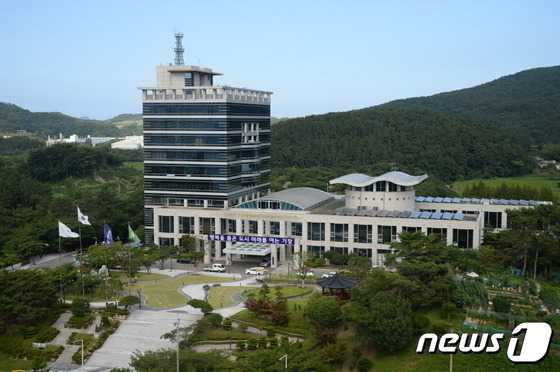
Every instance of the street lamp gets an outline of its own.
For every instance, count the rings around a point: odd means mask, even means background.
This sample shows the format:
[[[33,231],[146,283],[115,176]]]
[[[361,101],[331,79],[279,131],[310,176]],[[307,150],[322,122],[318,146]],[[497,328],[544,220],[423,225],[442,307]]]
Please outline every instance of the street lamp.
[[[287,354],[282,357],[278,359],[280,360],[285,359],[285,371],[287,371],[288,365],[288,356]]]

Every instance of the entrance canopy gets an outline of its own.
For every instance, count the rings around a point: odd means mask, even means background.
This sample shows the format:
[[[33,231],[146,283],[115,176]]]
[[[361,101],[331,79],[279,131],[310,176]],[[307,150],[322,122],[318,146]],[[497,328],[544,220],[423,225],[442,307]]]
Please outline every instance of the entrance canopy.
[[[254,243],[238,242],[233,245],[223,250],[223,253],[248,255],[263,256],[270,254],[271,250],[271,245],[264,243]]]

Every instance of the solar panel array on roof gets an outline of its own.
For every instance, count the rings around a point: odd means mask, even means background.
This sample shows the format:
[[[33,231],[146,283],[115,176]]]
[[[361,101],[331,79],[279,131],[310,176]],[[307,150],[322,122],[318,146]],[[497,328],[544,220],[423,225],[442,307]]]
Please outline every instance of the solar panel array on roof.
[[[465,220],[467,216],[462,213],[440,212],[434,212],[426,211],[422,212],[418,211],[400,211],[396,210],[392,211],[386,210],[379,211],[373,210],[360,210],[345,208],[336,213],[337,215],[352,216],[375,217],[400,218],[429,219],[458,220]]]
[[[547,204],[547,202],[540,202],[532,200],[518,200],[496,199],[463,198],[437,197],[429,197],[419,196],[415,198],[415,202],[438,203],[468,204],[482,204],[505,205],[514,205],[531,206],[535,206],[541,204]]]

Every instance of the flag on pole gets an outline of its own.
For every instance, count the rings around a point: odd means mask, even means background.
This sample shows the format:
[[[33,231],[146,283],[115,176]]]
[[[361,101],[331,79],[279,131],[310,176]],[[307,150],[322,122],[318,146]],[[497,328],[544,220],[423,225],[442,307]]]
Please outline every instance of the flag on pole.
[[[131,225],[128,225],[128,229],[129,235],[128,239],[131,241],[135,242],[136,244],[140,244],[141,240],[140,239],[137,235],[132,229],[130,226]]]
[[[78,219],[82,224],[87,225],[92,225],[89,223],[88,216],[82,214],[79,207],[77,207]]]
[[[111,228],[106,224],[103,225],[104,230],[104,234],[105,244],[107,245],[111,245],[114,243],[113,234]]]
[[[59,235],[60,237],[69,238],[74,238],[79,237],[79,234],[77,233],[72,232],[70,228],[61,222],[59,220],[58,224],[59,228]]]

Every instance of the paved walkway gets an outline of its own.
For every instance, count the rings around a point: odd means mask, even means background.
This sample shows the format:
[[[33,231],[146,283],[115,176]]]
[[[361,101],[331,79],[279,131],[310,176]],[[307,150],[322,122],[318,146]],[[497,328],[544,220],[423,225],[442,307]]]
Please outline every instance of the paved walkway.
[[[53,327],[57,328],[60,332],[49,344],[54,345],[60,345],[65,348],[54,363],[49,367],[54,371],[68,371],[81,369],[81,366],[73,363],[72,358],[73,354],[81,348],[81,343],[71,344],[66,343],[73,332],[80,333],[95,334],[95,327],[100,321],[98,316],[89,328],[85,329],[66,328],[65,325],[71,317],[72,313],[63,313],[55,323]]]
[[[164,348],[175,348],[176,344],[161,338],[162,335],[175,329],[179,321],[179,327],[186,327],[204,316],[200,310],[187,305],[171,309],[162,309],[146,308],[143,304],[142,309],[133,309],[128,318],[124,320],[114,334],[109,337],[101,348],[95,351],[85,364],[84,371],[97,372],[107,372],[116,367],[128,367],[131,359],[135,351],[142,352]],[[54,325],[62,331],[52,343],[59,342],[59,338],[63,339],[65,348],[74,350],[68,352],[70,356],[69,363],[66,355],[61,355],[55,364],[51,367],[51,371],[60,371],[77,372],[81,371],[81,366],[71,364],[71,356],[81,346],[65,345],[71,330],[63,328],[66,321],[60,320]],[[246,277],[242,280],[238,274],[204,273],[206,275],[234,277],[236,281],[220,283],[224,286],[250,286],[259,287],[255,277]],[[204,284],[195,284],[181,288],[180,291],[192,298],[204,299],[205,293],[203,288]],[[244,309],[243,302],[234,305],[214,310],[226,318]],[[184,270],[152,270],[152,273],[163,273],[174,276],[186,274]]]

